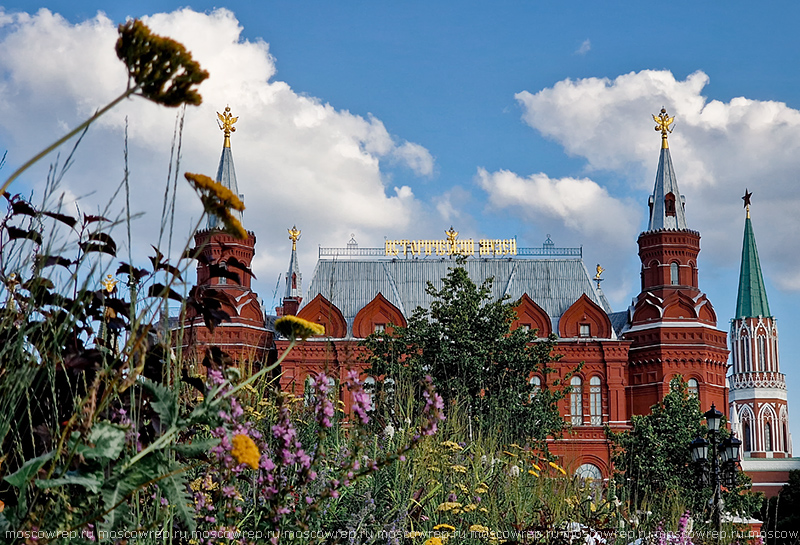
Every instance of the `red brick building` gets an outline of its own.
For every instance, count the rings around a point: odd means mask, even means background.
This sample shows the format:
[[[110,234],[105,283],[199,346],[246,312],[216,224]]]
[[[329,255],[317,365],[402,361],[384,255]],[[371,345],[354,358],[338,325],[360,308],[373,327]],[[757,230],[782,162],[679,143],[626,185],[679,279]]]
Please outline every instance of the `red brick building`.
[[[668,391],[670,379],[682,374],[704,409],[714,404],[726,412],[728,397],[726,382],[727,357],[726,332],[717,329],[714,309],[699,287],[698,259],[700,234],[690,228],[672,164],[665,123],[653,192],[649,200],[649,226],[638,238],[642,289],[628,310],[613,313],[601,287],[600,266],[594,278],[583,263],[581,248],[556,248],[549,237],[541,248],[518,248],[516,239],[492,240],[459,239],[453,228],[438,240],[387,240],[384,248],[360,248],[353,239],[345,248],[322,248],[308,288],[304,291],[296,249],[300,233],[295,227],[288,231],[293,244],[283,301],[276,314],[292,314],[325,325],[326,337],[312,339],[296,348],[281,365],[281,387],[302,396],[310,378],[322,370],[343,382],[347,369],[364,367],[359,341],[371,333],[395,325],[403,326],[415,308],[431,304],[424,287],[430,281],[438,289],[457,256],[468,256],[462,265],[477,284],[493,276],[493,296],[518,301],[516,326],[536,329],[541,338],[555,332],[558,338],[556,353],[563,355],[549,379],[561,378],[583,361],[583,369],[571,379],[572,393],[562,402],[561,411],[574,430],[564,439],[553,444],[553,450],[571,470],[590,476],[608,476],[610,453],[603,426],[621,430],[629,426],[631,415],[644,414]],[[208,259],[198,267],[198,290],[225,293],[224,310],[233,317],[211,333],[204,329],[201,316],[188,316],[185,346],[202,352],[204,344],[219,344],[235,358],[262,358],[273,345],[280,353],[289,342],[273,337],[247,273],[254,252],[255,236],[241,243],[231,240],[212,224],[196,238]],[[228,131],[217,179],[237,192]],[[216,274],[221,265],[241,273],[240,283]],[[532,383],[542,384],[544,376],[531,376]]]

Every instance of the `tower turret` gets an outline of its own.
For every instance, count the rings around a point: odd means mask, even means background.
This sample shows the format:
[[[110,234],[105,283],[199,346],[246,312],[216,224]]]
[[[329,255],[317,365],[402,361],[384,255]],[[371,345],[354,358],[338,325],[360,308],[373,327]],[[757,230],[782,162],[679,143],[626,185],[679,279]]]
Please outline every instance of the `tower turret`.
[[[639,254],[641,261],[641,291],[630,308],[630,326],[624,336],[633,341],[630,352],[629,383],[630,414],[644,414],[668,392],[670,379],[680,374],[688,381],[692,392],[699,396],[702,407],[710,407],[712,403],[725,408],[727,396],[725,381],[728,353],[725,333],[716,328],[717,318],[711,303],[699,289],[697,260],[700,249],[700,233],[689,228],[685,213],[685,199],[680,193],[667,139],[674,119],[663,108],[658,116],[653,116],[656,131],[661,132],[662,142],[653,192],[649,198],[649,226],[638,238]]]
[[[775,318],[771,315],[750,216],[751,192],[747,191],[743,197],[746,213],[736,313],[731,323],[731,334],[732,373],[730,377],[729,401],[739,414],[739,436],[742,441],[744,456],[754,458],[791,457],[791,441],[789,430],[786,383],[784,374],[780,372],[778,352],[778,332]]]
[[[199,359],[203,358],[206,346],[216,346],[229,354],[234,361],[250,361],[263,362],[272,343],[272,336],[265,326],[265,317],[258,296],[251,288],[251,281],[254,276],[250,268],[255,252],[256,236],[248,230],[246,239],[242,240],[224,231],[217,217],[212,214],[208,218],[207,228],[195,234],[195,245],[199,252],[196,284],[192,289],[190,296],[203,306],[208,306],[210,300],[229,316],[212,330],[205,327],[203,318],[193,306],[189,306],[184,323],[185,332],[183,342],[188,353]],[[239,119],[231,115],[230,108],[226,107],[223,114],[217,113],[219,126],[224,133],[224,141],[216,181],[238,195],[238,188],[232,153],[230,136],[235,130],[234,123]]]
[[[302,300],[302,277],[297,256],[297,243],[302,233],[294,226],[288,230],[289,238],[292,242],[292,251],[290,259],[288,271],[286,275],[286,287],[283,300],[283,305],[280,311],[280,315],[296,315]]]

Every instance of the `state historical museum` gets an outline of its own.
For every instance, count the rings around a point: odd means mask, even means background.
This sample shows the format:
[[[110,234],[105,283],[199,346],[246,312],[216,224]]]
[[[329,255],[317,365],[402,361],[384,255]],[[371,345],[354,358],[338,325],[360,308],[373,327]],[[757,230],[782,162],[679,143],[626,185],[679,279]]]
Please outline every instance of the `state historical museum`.
[[[727,415],[729,396],[726,380],[728,353],[726,332],[717,328],[717,315],[699,286],[698,261],[701,234],[690,228],[674,171],[667,138],[672,120],[663,109],[656,121],[662,136],[654,187],[648,203],[648,227],[638,238],[642,288],[627,311],[613,312],[601,289],[601,266],[592,277],[583,262],[581,248],[556,248],[549,238],[540,248],[517,247],[517,240],[462,240],[452,227],[441,240],[387,240],[383,248],[360,248],[353,239],[345,248],[320,248],[319,259],[305,291],[297,256],[298,228],[288,230],[292,245],[282,304],[274,314],[293,315],[325,325],[326,336],[312,339],[296,347],[281,365],[280,387],[302,397],[309,379],[322,370],[343,382],[347,369],[365,367],[360,340],[393,324],[403,326],[416,307],[431,304],[425,288],[430,281],[438,290],[456,256],[468,256],[462,265],[476,284],[493,276],[493,295],[518,302],[514,327],[534,328],[542,339],[553,333],[559,338],[554,353],[563,355],[550,376],[531,376],[532,385],[562,378],[582,361],[586,364],[569,380],[573,391],[562,401],[560,410],[573,429],[550,448],[570,470],[592,478],[607,477],[610,472],[610,447],[603,427],[619,431],[629,428],[631,415],[647,413],[669,390],[670,379],[680,374],[704,411],[713,404]],[[184,346],[202,359],[206,344],[219,346],[235,360],[265,361],[276,349],[279,354],[289,345],[269,327],[275,316],[267,315],[250,287],[250,263],[254,253],[255,235],[238,242],[211,223],[195,237],[206,258],[199,266],[195,296],[225,292],[223,310],[232,316],[209,333],[200,316],[189,316],[184,322]],[[233,122],[228,110],[219,117],[226,134],[217,180],[238,194],[229,138]],[[736,395],[748,430],[755,429],[756,416],[742,401],[756,396],[751,390]],[[786,429],[776,424],[771,445],[789,445]],[[758,423],[759,439],[744,442],[752,450],[763,447],[763,420]],[[348,391],[341,389],[342,400],[349,409]],[[776,362],[768,371],[778,372]]]

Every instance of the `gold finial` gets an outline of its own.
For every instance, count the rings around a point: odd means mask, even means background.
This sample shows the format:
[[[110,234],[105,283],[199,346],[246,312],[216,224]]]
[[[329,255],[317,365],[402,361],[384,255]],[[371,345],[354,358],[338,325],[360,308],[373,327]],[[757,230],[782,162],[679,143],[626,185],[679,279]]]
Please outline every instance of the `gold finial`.
[[[599,280],[601,278],[601,274],[603,273],[605,269],[599,264],[598,265],[597,263],[596,270],[595,280]]]
[[[224,131],[224,148],[230,148],[230,136],[236,129],[233,125],[238,121],[238,117],[233,117],[230,111],[230,107],[226,106],[223,115],[217,112],[219,129]]]
[[[449,230],[445,231],[445,232],[447,236],[448,243],[454,243],[459,233],[458,232],[454,230],[454,229],[452,225]]]
[[[108,293],[112,293],[115,289],[116,285],[119,282],[110,274],[108,274],[105,279],[101,280],[101,283],[103,287]]]
[[[744,206],[746,209],[746,216],[749,220],[750,216],[750,209],[752,193],[751,191],[750,193],[746,187],[745,195],[742,198],[744,202]]]
[[[296,226],[294,226],[288,230],[289,238],[292,242],[292,250],[296,252],[296,244],[300,237],[301,231],[296,228]]]
[[[655,131],[661,131],[662,135],[662,149],[669,149],[667,138],[668,133],[672,134],[672,130],[670,127],[674,121],[674,116],[669,117],[664,108],[662,108],[659,116],[653,115],[653,120],[656,122]]]

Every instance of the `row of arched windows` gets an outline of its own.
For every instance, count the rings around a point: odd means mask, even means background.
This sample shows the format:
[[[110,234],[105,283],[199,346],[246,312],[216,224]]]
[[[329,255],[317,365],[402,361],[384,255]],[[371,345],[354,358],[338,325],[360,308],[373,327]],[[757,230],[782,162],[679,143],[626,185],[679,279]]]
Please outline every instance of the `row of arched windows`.
[[[761,448],[757,447],[755,433],[757,430],[752,427],[750,421],[744,421],[742,429],[743,448],[744,452],[762,451],[766,452],[781,451],[788,453],[789,449],[788,440],[789,436],[787,424],[783,422],[781,428],[772,429],[776,425],[772,419],[766,419],[761,427],[762,439],[762,443]]]
[[[739,351],[739,356],[738,360],[740,368],[735,370],[735,372],[777,372],[777,341],[774,339],[768,339],[763,330],[759,330],[755,338],[755,354],[753,353],[752,338],[745,329],[735,347]]]
[[[681,267],[679,261],[672,261],[669,265],[669,277],[668,281],[669,285],[697,285],[697,268],[693,262],[688,263],[691,275],[688,279],[687,277],[681,278]],[[662,284],[660,271],[661,263],[656,260],[649,263],[647,270],[643,269],[641,274],[642,286],[642,290],[649,286]],[[650,276],[649,282],[647,282],[645,276],[646,274]]]

